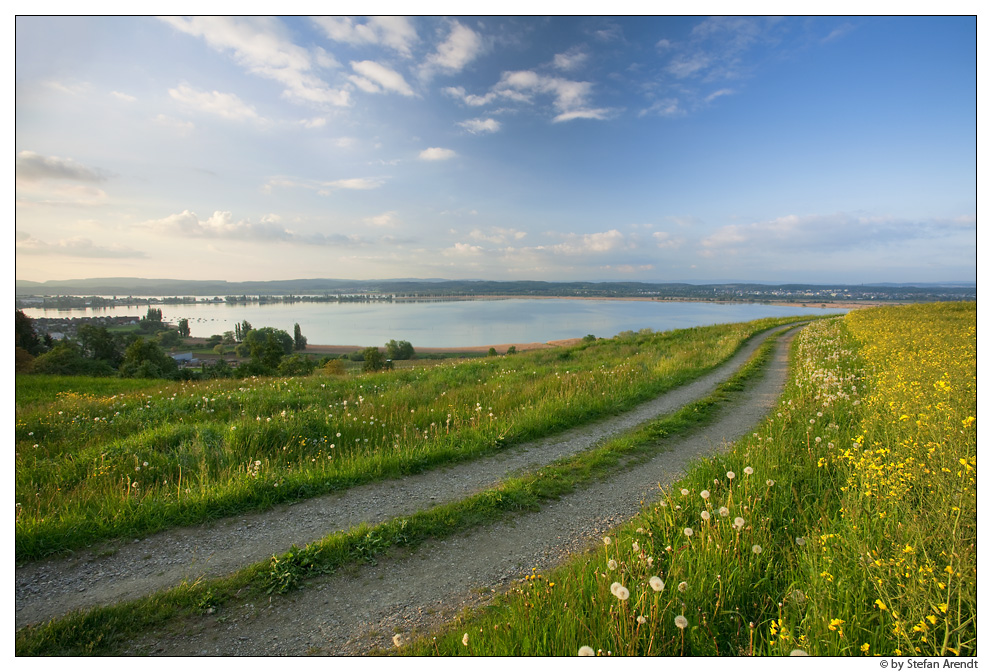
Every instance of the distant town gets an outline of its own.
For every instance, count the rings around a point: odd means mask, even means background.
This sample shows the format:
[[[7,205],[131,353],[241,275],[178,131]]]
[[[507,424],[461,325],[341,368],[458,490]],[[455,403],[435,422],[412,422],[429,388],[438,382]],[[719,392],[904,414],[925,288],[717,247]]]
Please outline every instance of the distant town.
[[[37,283],[17,281],[16,286],[16,307],[67,310],[91,308],[110,308],[205,303],[381,302],[430,301],[506,297],[617,298],[675,301],[756,302],[805,304],[826,306],[853,303],[880,304],[919,302],[973,300],[977,298],[977,285],[964,283],[933,284],[835,285],[831,286],[800,284],[769,285],[740,283],[695,285],[686,283],[591,282],[401,280],[361,281],[337,280],[302,280],[240,283],[119,278],[111,279]]]

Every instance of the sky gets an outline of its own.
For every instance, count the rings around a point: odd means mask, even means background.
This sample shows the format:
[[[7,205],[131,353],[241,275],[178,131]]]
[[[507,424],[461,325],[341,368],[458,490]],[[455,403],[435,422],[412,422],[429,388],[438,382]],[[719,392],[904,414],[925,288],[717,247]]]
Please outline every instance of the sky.
[[[977,18],[973,17],[318,17],[17,17],[15,26],[15,273],[18,280],[124,277],[226,280],[437,278],[494,280],[812,283],[933,282],[977,280]]]

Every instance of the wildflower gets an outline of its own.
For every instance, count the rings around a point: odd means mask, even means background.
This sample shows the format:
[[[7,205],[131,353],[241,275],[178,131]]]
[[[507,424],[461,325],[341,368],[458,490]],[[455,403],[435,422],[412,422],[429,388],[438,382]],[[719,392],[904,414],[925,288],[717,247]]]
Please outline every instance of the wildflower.
[[[684,535],[688,537],[692,537],[693,533],[693,529],[688,527],[684,529]]]
[[[726,517],[728,516],[730,511],[729,510],[726,506],[721,506],[718,511],[721,517]]]
[[[689,495],[689,490],[684,488],[682,490],[681,488],[681,493],[684,497],[685,496]]]
[[[746,466],[744,470],[745,475],[752,475],[754,472],[753,468],[749,466]]]
[[[632,542],[632,552],[637,553],[641,550],[637,541],[633,541],[635,542]]]
[[[710,519],[710,515],[708,511],[704,510],[700,513],[701,518],[705,521],[709,521]]]
[[[741,517],[736,517],[734,520],[733,527],[737,529],[742,529],[745,524],[745,520]]]
[[[591,647],[587,646],[581,646],[578,651],[578,656],[596,656],[595,651]]]
[[[802,537],[797,537],[796,536],[795,541],[798,546],[804,546],[806,542],[804,538]]]
[[[866,642],[866,643],[862,644],[860,648],[863,654],[868,652],[870,648],[870,644]]]
[[[469,642],[469,636],[467,632],[463,634],[462,643],[462,644],[467,647]]]
[[[801,649],[795,649],[790,652],[790,656],[808,656],[809,654],[805,651]]]
[[[707,490],[701,490],[700,495],[704,500],[708,500],[710,496],[710,492]]]
[[[616,570],[617,566],[617,564],[615,560],[611,559],[609,559],[607,564],[609,569],[612,570]]]
[[[688,622],[684,615],[680,615],[675,618],[675,625],[680,629],[684,630],[688,626]]]
[[[610,585],[610,590],[612,594],[617,595],[617,590],[623,586],[619,582],[615,582]]]
[[[732,481],[735,478],[736,474],[732,471],[728,471],[726,475],[728,479]]]
[[[625,587],[621,585],[616,589],[615,595],[619,600],[624,601],[628,599],[630,595],[629,590]]]
[[[880,599],[876,599],[875,604],[879,609],[883,611],[887,609],[887,608],[884,602]]]
[[[775,483],[775,481],[771,479],[769,479],[766,481],[766,485],[769,487],[773,486]]]
[[[402,635],[398,633],[393,636],[392,640],[394,645],[398,648],[403,645],[403,640]]]
[[[604,545],[609,545],[611,542],[611,540],[609,536],[607,536],[603,538]]]
[[[752,548],[753,553],[757,555],[761,553],[763,548],[759,545],[755,544]]]
[[[679,592],[685,593],[687,591],[688,587],[688,586],[687,582],[683,581],[678,584],[678,588]]]
[[[652,589],[656,592],[660,592],[664,589],[665,585],[664,581],[660,577],[656,576],[652,576],[649,580],[649,584]]]

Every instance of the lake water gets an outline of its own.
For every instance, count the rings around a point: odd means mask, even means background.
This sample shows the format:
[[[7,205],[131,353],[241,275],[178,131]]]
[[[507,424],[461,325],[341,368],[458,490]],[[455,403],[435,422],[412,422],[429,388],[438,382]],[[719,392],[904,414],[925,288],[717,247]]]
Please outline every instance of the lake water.
[[[677,302],[547,299],[507,299],[430,302],[415,302],[254,304],[244,305],[214,304],[160,305],[164,320],[175,323],[184,318],[188,319],[192,336],[203,337],[234,330],[235,324],[246,320],[255,327],[272,327],[292,333],[296,322],[310,344],[367,346],[384,344],[391,339],[408,341],[415,347],[456,347],[538,342],[580,337],[590,334],[600,337],[611,337],[622,331],[649,328],[656,331],[724,323],[752,321],[759,318],[848,312],[844,310],[754,304],[720,304],[701,302]],[[147,307],[116,308],[63,311],[35,309],[23,310],[30,317],[77,317],[101,315],[124,316],[144,316]]]

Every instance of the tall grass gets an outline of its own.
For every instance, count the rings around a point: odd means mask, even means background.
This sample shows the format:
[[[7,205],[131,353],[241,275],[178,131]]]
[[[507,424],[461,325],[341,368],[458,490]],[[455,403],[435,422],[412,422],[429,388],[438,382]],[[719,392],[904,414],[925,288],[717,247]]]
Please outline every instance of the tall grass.
[[[702,461],[638,517],[576,562],[546,574],[536,568],[482,613],[467,614],[445,634],[404,647],[403,652],[424,655],[790,655],[976,655],[976,317],[975,304],[936,304],[853,312],[847,318],[810,324],[795,340],[792,379],[778,409],[726,456]]]
[[[627,408],[705,373],[732,355],[752,334],[793,318],[632,336],[507,357],[354,377],[313,376],[301,378],[169,383],[136,391],[63,392],[53,403],[19,403],[16,426],[15,558],[23,560],[72,549],[100,540],[146,533],[322,493],[480,456]]]

